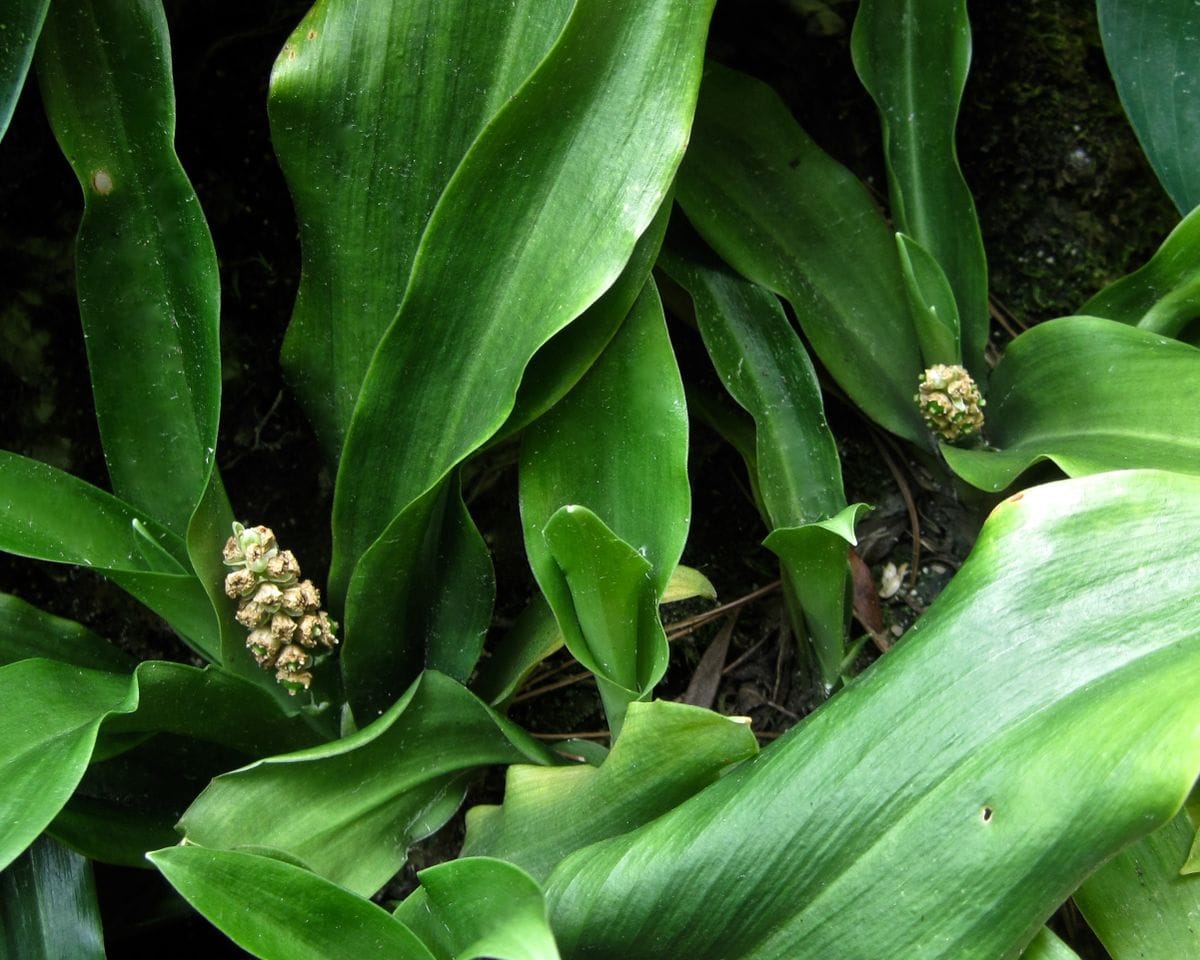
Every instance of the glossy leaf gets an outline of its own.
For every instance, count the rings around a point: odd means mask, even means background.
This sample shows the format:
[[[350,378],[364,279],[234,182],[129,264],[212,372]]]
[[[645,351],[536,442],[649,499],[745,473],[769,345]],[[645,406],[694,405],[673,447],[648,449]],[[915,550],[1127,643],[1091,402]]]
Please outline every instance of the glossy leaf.
[[[165,619],[201,653],[214,660],[219,658],[219,641],[212,607],[198,579],[183,570],[187,555],[180,540],[124,502],[64,472],[34,460],[0,451],[0,550],[30,558],[89,567],[108,577]],[[151,530],[168,553],[181,561],[178,574],[155,572],[138,543],[140,536],[132,529],[135,519]]]
[[[871,418],[900,436],[927,444],[928,432],[912,399],[922,363],[907,304],[907,295],[892,234],[881,218],[868,192],[850,172],[820,150],[796,123],[776,94],[760,82],[711,63],[706,71],[691,144],[680,172],[675,197],[704,240],[739,273],[789,300],[808,341],[833,378]]]
[[[1167,824],[1121,852],[1087,880],[1074,895],[1075,903],[1114,960],[1145,958],[1168,960],[1195,955],[1200,948],[1200,877],[1180,875],[1197,827],[1185,809]]]
[[[949,466],[961,477],[981,489],[1002,490],[1034,463],[1047,458],[1071,476],[1129,467],[1155,467],[1200,474],[1200,419],[1186,398],[1200,396],[1200,349],[1116,322],[1087,317],[1069,317],[1040,324],[1013,341],[993,375],[988,395],[985,433],[994,450],[942,449]]]
[[[693,298],[697,322],[710,357],[729,394],[754,418],[755,430],[754,479],[771,532],[765,544],[783,560],[783,573],[790,583],[790,595],[799,603],[793,617],[798,635],[809,637],[823,682],[831,688],[839,679],[845,652],[846,599],[849,574],[846,549],[854,541],[853,523],[859,509],[849,511],[846,523],[830,525],[827,521],[842,515],[846,505],[836,444],[826,422],[819,383],[807,353],[774,294],[696,256],[667,255],[662,258],[665,269]]]
[[[540,887],[529,875],[509,862],[486,858],[466,858],[444,863],[419,872],[421,886],[396,910],[394,916],[415,931],[430,948],[438,960],[560,960],[547,919],[545,901]]]
[[[524,368],[538,348],[597,299],[618,276],[664,199],[688,138],[712,0],[683,4],[662,0],[587,0],[577,4],[558,42],[531,77],[480,134],[438,204],[422,240],[401,312],[382,340],[361,392],[340,465],[334,509],[334,559],[329,583],[335,606],[345,596],[354,566],[355,591],[386,579],[398,560],[387,548],[386,528],[402,510],[439,483],[457,462],[484,443],[508,417]],[[348,616],[348,631],[386,629],[386,623],[357,623]]]
[[[883,128],[892,217],[898,230],[912,237],[945,270],[961,320],[962,359],[977,379],[985,373],[984,352],[988,342],[989,320],[986,258],[973,200],[956,158],[955,128],[971,55],[971,36],[965,0],[864,0],[855,19],[851,48],[857,73],[878,107]],[[926,364],[960,362],[926,357]]]
[[[396,701],[425,668],[437,670],[465,683],[478,660],[490,622],[495,595],[495,579],[490,554],[462,499],[457,476],[405,510],[389,530],[389,547],[399,564],[387,578],[370,582],[357,593],[347,615],[357,623],[379,623],[387,626],[372,632],[359,630],[350,634],[342,645],[341,664],[346,698],[358,717],[376,717]]]
[[[39,657],[60,660],[80,667],[126,673],[137,663],[117,647],[75,622],[49,614],[12,595],[0,593],[0,666],[20,660]]]
[[[1148,160],[1182,215],[1189,212],[1200,203],[1200,181],[1195,170],[1194,157],[1200,142],[1200,23],[1195,6],[1187,0],[1098,0],[1099,27],[1106,57],[1124,107]]]
[[[8,864],[37,837],[67,800],[87,767],[102,719],[111,711],[129,709],[129,678],[120,675],[74,667],[46,660],[32,659],[0,667],[0,769],[4,769],[4,789],[0,794],[0,870]]]
[[[302,868],[270,858],[242,852],[214,850],[192,846],[179,846],[156,851],[148,855],[155,867],[207,919],[240,946],[262,960],[434,960],[431,954],[405,926],[379,907]]]
[[[656,607],[681,556],[690,518],[690,492],[686,471],[688,428],[683,390],[656,289],[648,284],[610,345],[573,392],[527,430],[521,461],[521,506],[526,548],[535,575],[554,612],[569,650],[602,679],[638,696],[647,693],[666,668],[666,644]]]
[[[545,886],[554,930],[564,957],[645,955],[652,943],[689,958],[906,957],[1002,960],[1018,957],[1056,906],[1108,856],[1176,814],[1200,769],[1200,702],[1189,695],[1200,678],[1200,630],[1194,618],[1200,559],[1192,545],[1200,530],[1200,478],[1154,471],[1128,471],[1048,484],[1008,499],[991,514],[967,562],[905,639],[829,703],[760,754],[672,811],[632,833],[577,851],[557,868]],[[1164,517],[1174,536],[1162,539]]]
[[[465,0],[431,3],[322,0],[304,17],[283,48],[272,72],[269,104],[272,138],[296,205],[304,255],[302,279],[283,353],[284,364],[333,462],[337,460],[357,397],[375,348],[400,306],[420,238],[440,195],[476,136],[540,61],[559,32],[572,4],[566,0],[537,0],[483,5]]]
[[[39,43],[39,78],[51,126],[84,191],[85,209],[76,244],[77,284],[100,431],[114,492],[182,537],[212,471],[220,405],[219,288],[215,250],[197,198],[174,153],[174,105],[167,26],[160,0],[54,0]]]
[[[105,955],[100,917],[91,867],[86,859],[43,835],[0,875],[0,957],[13,960],[103,960]]]
[[[960,342],[960,319],[953,292],[945,275],[935,258],[913,239],[902,233],[897,233],[896,240],[912,313],[913,322],[924,362],[927,368],[937,364],[961,365],[963,353]]]
[[[1149,331],[1167,336],[1178,336],[1186,325],[1200,315],[1200,211],[1194,210],[1173,230],[1153,257],[1142,267],[1105,288],[1084,304],[1078,312],[1082,315],[1102,317],[1138,326]]]
[[[217,778],[187,811],[180,825],[188,841],[208,847],[257,851],[300,863],[357,894],[372,895],[405,863],[408,845],[441,827],[461,801],[467,775],[488,764],[525,761],[552,763],[551,755],[519,729],[494,713],[455,681],[431,671],[425,673],[388,712],[353,735],[327,745],[265,760]],[[285,815],[263,817],[263,810],[286,811]]]
[[[8,5],[4,13],[3,28],[0,32],[0,139],[6,132],[33,58],[35,48],[49,5],[49,0],[16,0]]]
[[[583,765],[549,768],[515,764],[508,768],[503,806],[477,806],[468,811],[463,856],[499,857],[519,865],[535,879],[543,882],[567,855],[587,845],[630,831],[660,816],[716,780],[727,767],[757,753],[757,742],[748,724],[693,706],[663,701],[630,704],[625,724],[610,753],[598,767]]]

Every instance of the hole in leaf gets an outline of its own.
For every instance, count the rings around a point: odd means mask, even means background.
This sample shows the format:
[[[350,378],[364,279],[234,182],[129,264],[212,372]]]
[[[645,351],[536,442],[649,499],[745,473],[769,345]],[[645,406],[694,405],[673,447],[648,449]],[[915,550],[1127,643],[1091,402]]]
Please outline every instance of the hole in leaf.
[[[991,821],[994,812],[992,807],[988,806],[984,806],[981,811],[981,816],[982,822],[987,823]]]

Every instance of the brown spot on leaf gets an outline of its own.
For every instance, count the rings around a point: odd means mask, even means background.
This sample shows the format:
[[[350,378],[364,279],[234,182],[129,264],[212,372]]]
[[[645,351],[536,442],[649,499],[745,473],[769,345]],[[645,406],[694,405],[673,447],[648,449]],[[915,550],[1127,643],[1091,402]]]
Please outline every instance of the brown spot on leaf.
[[[103,196],[109,195],[112,191],[114,187],[113,179],[107,171],[101,169],[95,171],[91,178],[91,184],[96,193]]]

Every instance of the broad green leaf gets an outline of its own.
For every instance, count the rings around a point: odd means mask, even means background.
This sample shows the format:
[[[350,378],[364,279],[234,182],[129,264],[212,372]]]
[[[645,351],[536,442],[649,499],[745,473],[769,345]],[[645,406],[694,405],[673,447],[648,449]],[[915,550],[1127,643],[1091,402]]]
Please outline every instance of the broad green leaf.
[[[212,471],[220,405],[219,288],[215,250],[196,196],[174,153],[174,105],[167,26],[160,0],[54,0],[39,42],[38,74],[53,130],[84,191],[85,209],[76,244],[77,284],[100,431],[114,492],[182,537]]]
[[[699,78],[700,60],[713,0],[682,4],[669,0],[581,0],[549,55],[481,133],[443,194],[424,234],[399,315],[383,337],[361,391],[340,464],[334,508],[334,556],[329,585],[335,607],[345,598],[353,570],[357,589],[385,580],[398,559],[388,550],[386,528],[400,512],[442,481],[450,469],[500,428],[512,408],[522,372],[537,349],[597,299],[615,281],[664,199],[687,141]],[[386,623],[356,623],[348,617],[348,631],[386,629]]]
[[[219,634],[211,603],[198,579],[184,569],[187,557],[181,540],[128,504],[64,472],[37,461],[0,451],[0,550],[35,559],[82,565],[102,573],[169,622],[200,653],[212,660],[219,659]],[[171,574],[154,571],[146,559],[132,525],[136,519],[152,533],[169,554],[180,560],[179,573]]]
[[[1171,960],[1195,955],[1200,948],[1200,876],[1180,875],[1197,827],[1184,809],[1170,822],[1121,852],[1087,880],[1074,895],[1075,903],[1114,960],[1146,959]]]
[[[0,875],[0,959],[9,960],[101,960],[105,957],[101,924],[91,866],[85,858],[61,846],[49,837],[42,836]]]
[[[712,63],[707,67],[691,143],[677,182],[676,197],[689,220],[712,248],[742,275],[788,299],[812,348],[836,381],[870,417],[894,433],[925,445],[929,434],[912,399],[923,366],[907,303],[907,295],[893,237],[866,190],[850,172],[821,151],[796,123],[774,92],[759,82]]]
[[[1191,0],[1098,0],[1099,27],[1106,57],[1124,108],[1151,165],[1181,214],[1186,214],[1200,203],[1200,179],[1196,174],[1194,158],[1200,143],[1200,97],[1196,96],[1200,77],[1200,18]]]
[[[984,431],[993,450],[942,448],[948,464],[959,476],[983,490],[1003,490],[1033,463],[1048,458],[1070,476],[1128,467],[1162,468],[1200,474],[1200,420],[1190,399],[1200,395],[1200,349],[1112,321],[1088,317],[1070,317],[1049,321],[1024,333],[1010,345],[1001,364],[992,373]]]
[[[237,750],[243,758],[313,744],[318,738],[302,719],[284,717],[270,696],[256,686],[213,668],[202,670],[178,664],[151,661],[140,664],[132,677],[34,658],[0,668],[0,763],[5,771],[5,790],[0,793],[0,864],[12,859],[59,811],[80,782],[97,746],[97,736],[103,723],[105,735],[136,743],[132,734],[171,733]]]
[[[587,845],[630,831],[660,816],[716,780],[725,768],[756,753],[758,744],[748,724],[696,707],[664,701],[630,703],[624,728],[599,768],[588,765],[548,768],[516,764],[508,768],[503,806],[477,806],[468,811],[463,856],[497,856],[518,865],[538,881],[544,881],[565,856]]]
[[[809,356],[774,294],[702,258],[668,253],[662,259],[664,268],[692,296],[699,328],[711,360],[729,393],[754,419],[754,481],[771,533],[765,544],[780,556],[791,599],[797,602],[793,617],[798,635],[809,639],[823,682],[830,688],[838,681],[845,653],[846,601],[849,579],[847,548],[854,540],[853,523],[859,508],[847,511],[836,444],[826,422],[819,384]],[[829,525],[831,518],[846,516],[847,523]]]
[[[1079,315],[1102,317],[1138,326],[1149,331],[1167,336],[1178,336],[1185,326],[1200,315],[1200,210],[1194,210],[1173,230],[1153,257],[1142,267],[1103,289],[1080,308]]]
[[[0,21],[0,139],[6,132],[33,58],[35,48],[49,5],[49,0],[12,0],[1,15],[4,19]]]
[[[452,680],[428,670],[387,713],[354,734],[336,742],[291,754],[270,758],[217,778],[185,813],[180,825],[188,841],[208,847],[257,851],[300,863],[357,894],[372,895],[404,864],[408,846],[444,824],[461,801],[466,775],[488,764],[524,762],[553,763],[547,751]]]
[[[539,885],[526,873],[509,862],[486,858],[468,858],[447,862],[419,872],[421,887],[396,909],[394,916],[419,934],[438,960],[560,960],[548,922],[544,898]]]
[[[619,328],[643,290],[659,253],[673,205],[669,194],[663,201],[653,221],[639,239],[629,260],[613,285],[577,319],[556,334],[539,349],[526,367],[513,409],[502,427],[488,443],[493,445],[521,430],[549,410],[575,386],[600,355]]]
[[[898,230],[912,237],[945,270],[961,320],[962,358],[975,377],[982,378],[989,328],[986,258],[973,200],[956,158],[955,128],[971,55],[971,37],[966,0],[864,0],[855,19],[851,48],[857,73],[878,107],[884,135],[892,216]],[[926,364],[960,362],[958,358],[931,360],[926,355]]]
[[[681,555],[690,519],[690,492],[686,472],[688,429],[683,389],[656,289],[649,283],[607,349],[573,391],[526,431],[520,474],[522,519],[527,553],[538,583],[554,611],[567,646],[582,663],[598,673],[611,722],[618,724],[626,691],[634,698],[648,694],[665,669],[668,649],[656,608]]]
[[[1200,478],[1156,471],[1126,471],[1048,484],[1011,497],[993,512],[962,569],[903,641],[845,690],[756,757],[678,807],[634,832],[578,851],[558,866],[545,887],[553,926],[563,957],[644,955],[646,942],[669,944],[671,956],[851,960],[868,956],[1008,960],[1019,955],[1057,905],[1107,857],[1176,814],[1200,770],[1200,701],[1191,695],[1200,679],[1200,628],[1194,614],[1200,580]]]
[[[129,709],[130,678],[110,673],[86,669],[46,660],[32,659],[0,667],[0,767],[4,772],[4,789],[0,793],[0,869],[7,865],[38,836],[70,796],[88,764],[102,719],[111,711]]]
[[[272,72],[269,102],[272,138],[296,205],[304,258],[301,284],[283,352],[284,364],[332,461],[336,463],[371,356],[401,303],[419,241],[435,204],[476,136],[543,57],[558,34],[571,6],[570,0],[521,0],[517,3],[405,2],[398,0],[320,0],[287,40]]]
[[[0,593],[0,666],[28,658],[45,658],[59,660],[80,667],[126,673],[137,663],[121,650],[78,623],[49,614],[12,595]]]
[[[192,846],[180,846],[155,851],[147,856],[156,868],[205,918],[243,948],[262,960],[433,960],[433,956],[407,928],[381,908],[297,866],[243,852],[214,850]]]
[[[370,718],[379,715],[398,699],[425,668],[436,670],[465,683],[478,660],[490,622],[495,595],[495,579],[489,550],[463,502],[457,476],[405,510],[389,529],[389,548],[399,564],[383,579],[364,584],[354,595],[346,616],[357,624],[382,624],[375,632],[360,629],[346,636],[340,660],[345,694],[356,716]]]
[[[958,310],[953,292],[945,275],[935,258],[913,239],[902,233],[896,233],[898,251],[907,289],[914,327],[926,367],[942,364],[961,365],[963,352],[960,343],[960,323]]]
[[[1022,960],[1080,960],[1079,956],[1049,928],[1043,927],[1021,955]]]

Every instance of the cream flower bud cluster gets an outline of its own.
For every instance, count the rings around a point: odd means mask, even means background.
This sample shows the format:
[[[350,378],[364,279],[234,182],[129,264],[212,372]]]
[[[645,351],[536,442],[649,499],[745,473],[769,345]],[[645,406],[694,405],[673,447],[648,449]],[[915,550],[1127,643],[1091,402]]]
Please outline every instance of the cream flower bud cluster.
[[[952,443],[969,438],[979,433],[984,423],[982,408],[987,404],[970,375],[962,366],[938,364],[929,368],[920,376],[918,392],[914,399],[917,403],[926,422],[934,433],[942,440]]]
[[[330,650],[337,644],[336,624],[320,606],[320,593],[310,580],[300,580],[300,567],[292,551],[279,550],[274,533],[266,526],[247,527],[237,522],[223,552],[224,563],[232,569],[225,579],[225,593],[239,602],[236,620],[250,631],[245,644],[263,669],[275,669],[276,679],[292,693],[310,687],[315,653]]]

